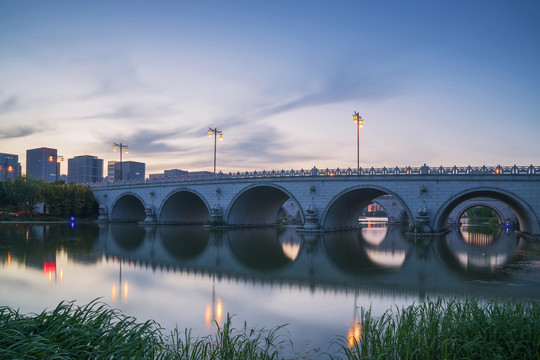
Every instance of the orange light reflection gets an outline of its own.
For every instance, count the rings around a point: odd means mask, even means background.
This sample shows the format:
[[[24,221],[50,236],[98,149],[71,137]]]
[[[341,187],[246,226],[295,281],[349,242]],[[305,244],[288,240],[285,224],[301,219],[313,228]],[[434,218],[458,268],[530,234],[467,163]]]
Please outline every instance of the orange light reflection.
[[[112,289],[112,296],[111,296],[113,301],[116,301],[117,293],[117,291],[116,284],[113,284]]]
[[[124,285],[124,290],[123,295],[124,299],[127,299],[128,297],[128,282],[126,281]]]
[[[361,327],[359,322],[357,321],[356,320],[351,329],[349,329],[347,336],[347,341],[350,348],[352,348],[357,344],[360,342],[361,334]]]

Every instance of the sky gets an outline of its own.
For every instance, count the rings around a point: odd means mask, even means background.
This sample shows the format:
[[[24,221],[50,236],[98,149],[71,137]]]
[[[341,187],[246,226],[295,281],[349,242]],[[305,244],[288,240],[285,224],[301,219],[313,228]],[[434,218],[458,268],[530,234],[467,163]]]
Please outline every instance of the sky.
[[[114,142],[129,145],[129,152],[122,160],[146,162],[146,173],[159,173],[166,169],[213,171],[213,140],[207,136],[209,126],[223,131],[224,139],[217,144],[217,170],[225,172],[281,169],[356,168],[357,134],[351,115],[357,110],[364,119],[360,140],[360,167],[503,165],[540,165],[540,1],[534,0],[437,1],[305,0],[242,1],[38,0],[0,0],[0,153],[17,154],[25,172],[26,149],[53,147],[66,159],[81,155],[94,155],[106,161],[120,159],[112,148]],[[61,173],[68,172],[65,161]]]

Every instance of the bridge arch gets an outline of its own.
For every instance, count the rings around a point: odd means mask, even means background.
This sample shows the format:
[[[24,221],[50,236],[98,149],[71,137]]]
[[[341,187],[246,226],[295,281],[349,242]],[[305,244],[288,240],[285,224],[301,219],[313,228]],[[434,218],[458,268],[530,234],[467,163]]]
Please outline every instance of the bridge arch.
[[[127,192],[119,196],[112,205],[110,217],[111,221],[128,222],[143,221],[145,217],[145,204],[143,200],[140,196],[135,193]]]
[[[169,194],[162,203],[158,213],[158,222],[164,224],[203,224],[210,219],[210,212],[209,207],[204,197],[195,191],[184,188],[173,191]]]
[[[445,202],[438,210],[434,217],[433,226],[435,231],[441,231],[445,230],[450,213],[460,204],[470,199],[480,197],[498,200],[506,204],[515,214],[518,220],[521,230],[527,232],[536,233],[540,232],[538,218],[530,206],[525,201],[515,194],[498,188],[472,188],[456,194]]]
[[[301,221],[304,224],[303,211],[300,204],[292,194],[284,188],[278,185],[265,183],[261,185],[252,185],[245,188],[241,191],[233,198],[225,215],[227,225],[272,225],[276,224],[276,218],[284,203],[289,199],[294,200],[300,209]]]
[[[358,218],[364,207],[368,205],[376,199],[385,195],[390,195],[400,203],[409,219],[413,219],[410,211],[402,199],[397,194],[385,188],[371,185],[369,186],[358,186],[349,188],[336,195],[328,204],[321,217],[321,227],[325,229],[336,229],[358,227]]]

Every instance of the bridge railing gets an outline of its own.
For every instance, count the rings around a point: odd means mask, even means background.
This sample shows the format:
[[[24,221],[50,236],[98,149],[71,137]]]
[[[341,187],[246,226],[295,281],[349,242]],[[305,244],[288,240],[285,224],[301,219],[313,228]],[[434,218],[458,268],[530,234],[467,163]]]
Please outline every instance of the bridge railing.
[[[338,168],[334,169],[319,169],[315,167],[308,170],[301,169],[261,171],[246,172],[227,173],[187,175],[149,179],[147,180],[131,180],[112,182],[93,183],[88,185],[95,186],[113,186],[127,184],[150,184],[188,182],[235,179],[276,178],[303,177],[365,176],[403,176],[420,175],[453,176],[468,175],[489,176],[512,175],[540,175],[540,166],[519,166],[515,165],[511,166],[479,166],[475,167],[471,166],[463,167],[431,167],[425,164],[420,167],[368,168],[350,169],[352,168],[342,169]]]

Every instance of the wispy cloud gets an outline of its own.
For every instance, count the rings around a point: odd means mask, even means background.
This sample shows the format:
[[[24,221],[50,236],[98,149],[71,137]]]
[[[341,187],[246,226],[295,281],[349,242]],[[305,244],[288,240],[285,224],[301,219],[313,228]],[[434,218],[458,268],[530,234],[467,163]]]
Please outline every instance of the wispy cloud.
[[[15,108],[18,102],[18,97],[14,95],[13,95],[0,102],[0,113],[5,113]]]
[[[41,126],[31,125],[23,125],[19,126],[1,127],[0,130],[0,139],[5,139],[25,137],[35,133],[38,133],[42,130]]]

